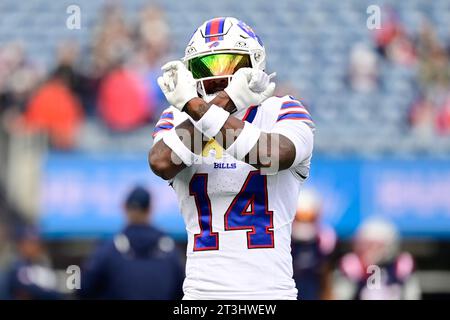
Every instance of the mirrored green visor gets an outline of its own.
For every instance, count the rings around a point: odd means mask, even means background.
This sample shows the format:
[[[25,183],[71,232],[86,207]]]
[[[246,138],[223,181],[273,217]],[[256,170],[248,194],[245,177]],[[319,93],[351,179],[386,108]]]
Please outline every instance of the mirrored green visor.
[[[197,79],[216,76],[227,76],[232,75],[239,69],[245,67],[251,67],[250,55],[245,54],[223,53],[213,54],[205,56],[194,58],[188,61],[188,68],[192,73],[194,78]]]

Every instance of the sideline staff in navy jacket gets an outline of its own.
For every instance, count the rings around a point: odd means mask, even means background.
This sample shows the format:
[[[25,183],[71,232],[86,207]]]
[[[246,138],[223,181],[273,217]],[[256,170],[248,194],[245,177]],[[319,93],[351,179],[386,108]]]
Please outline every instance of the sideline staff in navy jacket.
[[[100,246],[88,261],[82,271],[80,297],[86,299],[136,299],[165,300],[180,299],[182,295],[182,285],[184,278],[184,267],[181,262],[180,257],[173,240],[149,224],[150,206],[150,194],[143,187],[137,187],[131,192],[126,201],[125,208],[128,224],[122,232],[116,235],[114,239]]]

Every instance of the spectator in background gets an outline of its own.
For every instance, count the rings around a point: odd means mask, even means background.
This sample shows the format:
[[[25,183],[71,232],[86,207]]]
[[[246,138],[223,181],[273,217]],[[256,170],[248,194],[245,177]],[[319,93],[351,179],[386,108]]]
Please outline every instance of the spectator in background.
[[[349,71],[349,78],[350,86],[354,91],[366,93],[374,91],[378,88],[378,70],[377,57],[374,51],[366,45],[358,42],[352,49],[350,56]]]
[[[435,133],[436,109],[433,98],[428,94],[419,97],[413,104],[410,110],[409,115],[409,122],[415,134],[423,138],[429,138],[433,137]]]
[[[409,113],[409,122],[413,132],[418,136],[427,139],[431,139],[437,135],[446,135],[450,134],[450,90],[446,92],[443,90],[424,90],[422,95],[413,103]]]
[[[125,23],[120,10],[116,7],[108,7],[103,22],[98,28],[98,34],[94,51],[94,61],[97,67],[95,68],[101,75],[101,81],[98,96],[98,112],[105,124],[112,130],[118,132],[128,132],[147,124],[152,118],[159,103],[161,95],[156,84],[156,74],[153,69],[158,65],[158,76],[160,60],[167,52],[168,45],[166,37],[168,28],[160,10],[154,7],[150,7],[142,11],[140,19],[135,34]],[[113,34],[111,30],[118,30]]]
[[[147,62],[150,69],[159,68],[169,51],[170,47],[169,38],[170,40],[169,27],[167,21],[161,8],[154,5],[149,5],[142,10],[139,17],[138,28],[138,34],[141,42],[145,49]]]
[[[382,219],[372,218],[363,223],[359,228],[353,243],[353,252],[347,254],[343,256],[340,262],[340,277],[337,282],[335,288],[335,296],[339,299],[370,300],[380,300],[420,299],[420,288],[417,280],[414,275],[414,261],[412,257],[409,253],[399,251],[400,243],[399,236],[394,225],[389,222]],[[378,272],[372,280],[368,278],[374,274],[374,272]]]
[[[294,272],[294,278],[299,293],[297,299],[306,300],[310,300],[331,299],[331,269],[329,263],[329,258],[335,247],[336,241],[336,236],[334,231],[331,227],[324,226],[320,223],[320,219],[322,208],[317,195],[311,191],[306,189],[301,192],[299,199],[297,211],[292,230],[292,249]]]
[[[110,4],[104,8],[103,15],[100,19],[100,23],[95,27],[92,54],[92,58],[93,72],[95,77],[101,78],[119,64],[123,62],[123,57],[133,50],[133,40],[131,36],[131,32],[125,21],[125,19],[121,9],[119,6]]]
[[[124,66],[122,66],[110,72],[101,82],[99,91],[98,102],[99,114],[107,126],[112,130],[118,132],[127,132],[138,128],[149,122],[152,114],[149,109],[149,100],[145,85],[142,78],[135,72]]]
[[[422,90],[430,90],[432,94],[440,94],[447,93],[450,89],[450,64],[449,57],[444,45],[439,41],[435,32],[432,26],[428,21],[424,20],[420,31],[417,43],[419,62],[419,68],[418,75]]]
[[[18,260],[14,263],[7,277],[6,283],[8,298],[18,300],[50,300],[61,299],[65,297],[57,290],[57,278],[55,272],[51,267],[48,259],[46,255],[44,247],[36,230],[30,227],[22,227],[17,234],[17,245],[19,256]]]
[[[71,89],[71,84],[72,74],[68,68],[60,66],[40,88],[36,92],[30,100],[26,109],[23,120],[25,128],[34,131],[43,132],[48,134],[51,146],[58,149],[72,149],[75,145],[76,139],[76,135],[83,118],[83,110],[78,98]]]
[[[85,299],[134,299],[165,300],[178,299],[182,297],[182,284],[184,277],[184,270],[173,240],[149,224],[151,202],[149,192],[141,187],[136,187],[128,196],[125,203],[126,218],[128,224],[124,230],[115,236],[113,240],[101,246],[90,258],[82,271],[81,292],[81,297]]]
[[[65,75],[65,79],[68,86],[72,92],[79,100],[83,109],[83,113],[87,116],[93,116],[96,111],[95,105],[96,93],[98,89],[98,80],[90,75],[90,71],[84,70],[80,67],[80,47],[78,42],[66,40],[59,44],[57,50],[57,67],[54,69],[58,70]]]
[[[80,49],[78,43],[73,41],[64,41],[58,45],[57,52],[57,65],[56,70],[61,70],[61,74],[63,74],[65,78],[65,82],[68,86],[75,94],[80,95],[80,89],[82,81],[81,76],[78,72],[76,67],[76,63],[79,57],[79,51]]]
[[[375,35],[375,41],[377,48],[377,50],[382,57],[396,64],[410,66],[416,62],[416,58],[415,49],[412,41],[408,36],[397,15],[393,8],[386,6],[382,13],[382,24],[381,28],[376,30]]]
[[[435,136],[436,134],[443,135],[450,133],[450,60],[444,45],[439,40],[433,27],[428,20],[424,19],[421,26],[416,44],[418,56],[418,73],[417,75],[421,94],[417,100],[413,103],[409,113],[410,124],[416,134],[429,139]]]
[[[29,97],[42,78],[42,72],[28,61],[25,56],[25,51],[21,42],[12,42],[0,47],[0,116],[10,117],[11,116],[16,116],[24,110]]]
[[[377,50],[381,56],[387,59],[388,57],[388,48],[403,31],[402,26],[397,16],[395,11],[389,6],[383,7],[382,16],[383,17],[381,29],[377,29],[375,36],[375,42],[377,46]]]
[[[144,75],[146,86],[151,103],[152,111],[152,116],[159,116],[166,107],[166,100],[157,83],[157,79],[161,73],[160,67],[163,65],[163,61],[167,61],[167,57],[170,51],[170,29],[163,11],[161,8],[151,4],[143,9],[139,17],[138,29],[137,33],[139,37],[140,45],[143,52],[145,63]]]
[[[450,88],[449,90],[444,100],[444,101],[438,110],[437,119],[437,129],[439,134],[444,135],[450,135]]]

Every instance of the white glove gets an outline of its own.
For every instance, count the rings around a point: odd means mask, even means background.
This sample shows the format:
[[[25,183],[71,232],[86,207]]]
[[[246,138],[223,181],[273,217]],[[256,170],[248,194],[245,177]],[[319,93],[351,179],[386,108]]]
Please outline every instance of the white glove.
[[[228,86],[224,89],[235,105],[238,111],[245,109],[253,105],[259,105],[268,98],[272,96],[275,89],[275,83],[271,82],[270,81],[274,74],[268,76],[264,71],[250,68],[241,68],[234,74],[232,79]]]
[[[181,111],[188,101],[189,101],[193,98],[198,97],[195,80],[190,72],[181,61],[172,61],[167,63],[162,67],[163,75],[158,78],[157,81],[166,98],[169,103]]]

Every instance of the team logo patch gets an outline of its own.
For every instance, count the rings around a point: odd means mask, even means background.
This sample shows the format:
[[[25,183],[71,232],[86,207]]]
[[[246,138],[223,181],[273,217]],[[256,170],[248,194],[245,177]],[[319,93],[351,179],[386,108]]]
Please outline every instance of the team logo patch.
[[[214,47],[216,47],[220,44],[219,41],[215,41],[217,42],[214,42],[208,45],[208,46],[210,49]]]

